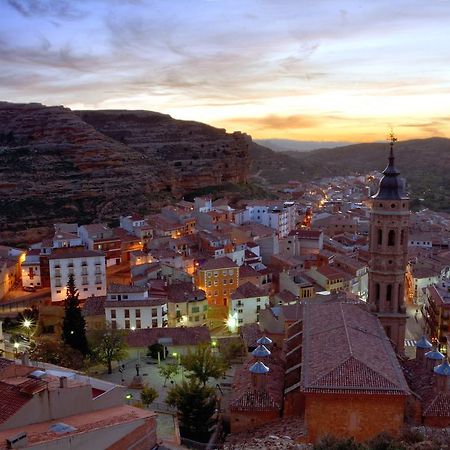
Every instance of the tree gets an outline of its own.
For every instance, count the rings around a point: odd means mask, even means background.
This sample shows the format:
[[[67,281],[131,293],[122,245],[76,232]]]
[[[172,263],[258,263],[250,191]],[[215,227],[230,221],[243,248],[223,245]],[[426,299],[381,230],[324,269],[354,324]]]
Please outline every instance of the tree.
[[[165,348],[162,344],[158,343],[155,343],[148,347],[147,357],[148,356],[149,356],[154,359],[158,359],[158,353],[160,356],[160,360],[164,360],[165,358]]]
[[[160,376],[164,378],[164,387],[166,387],[167,380],[169,380],[173,378],[178,374],[180,369],[178,365],[173,363],[169,363],[164,365],[163,364],[159,366],[159,372]]]
[[[244,355],[245,347],[242,341],[240,340],[238,341],[232,341],[227,344],[222,350],[221,348],[221,353],[224,360],[227,364],[229,367],[233,360]]]
[[[93,359],[107,365],[108,369],[108,374],[112,374],[112,361],[119,361],[125,359],[127,355],[127,346],[125,340],[125,334],[123,330],[113,329],[108,323],[103,330],[97,330],[91,333],[90,337],[91,345],[91,351]]]
[[[190,379],[174,386],[169,390],[166,402],[178,410],[180,423],[180,430],[183,437],[193,439],[204,442],[208,440],[211,428],[214,423],[213,415],[215,414],[217,401],[214,389],[194,379]]]
[[[88,346],[85,328],[85,321],[79,305],[79,293],[75,286],[73,274],[70,274],[67,286],[67,292],[65,302],[65,312],[62,330],[62,339],[64,343],[79,351],[85,356],[88,352]]]
[[[356,442],[353,438],[347,438],[339,439],[335,437],[330,435],[325,435],[327,436],[322,437],[319,442],[314,445],[313,450],[366,450],[365,446]]]
[[[144,405],[148,408],[159,395],[157,391],[152,387],[145,385],[141,391],[141,400]]]
[[[195,351],[189,350],[187,354],[181,357],[181,363],[187,372],[191,372],[186,376],[191,379],[197,379],[205,386],[210,377],[215,378],[220,378],[224,376],[227,369],[227,365],[221,357],[214,354],[208,344],[201,344],[196,347]]]
[[[30,357],[32,360],[44,362],[78,370],[82,368],[84,364],[84,360],[83,355],[79,351],[72,348],[68,345],[56,340],[45,339],[37,341],[34,347],[30,349]]]

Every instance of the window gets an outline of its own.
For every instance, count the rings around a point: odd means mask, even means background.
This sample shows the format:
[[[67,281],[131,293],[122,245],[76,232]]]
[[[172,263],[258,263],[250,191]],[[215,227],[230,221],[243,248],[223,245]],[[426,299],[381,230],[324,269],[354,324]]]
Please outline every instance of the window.
[[[55,291],[59,294],[60,292],[61,294],[61,290],[60,290]]]
[[[243,323],[243,319],[241,318],[242,319],[238,319],[238,323],[240,324]]]
[[[102,282],[102,277],[100,276],[96,276],[95,281],[96,284],[101,284]]]
[[[381,284],[377,283],[375,285],[375,296],[376,300],[379,300],[380,298],[380,285]]]
[[[211,287],[212,286],[212,282],[210,281],[208,281],[207,284],[208,287]]]
[[[158,310],[157,308],[153,308],[152,307],[151,312],[152,317],[154,317],[158,315]]]
[[[114,309],[110,311],[111,319],[116,319],[116,309],[115,311]]]
[[[82,279],[82,285],[88,285],[88,278],[87,276],[83,276]]]
[[[403,245],[404,243],[404,239],[405,231],[403,230],[401,230],[400,239],[400,245]]]
[[[214,273],[215,278],[216,277],[218,277],[218,273],[216,270]]]
[[[223,270],[223,275],[226,276],[227,274],[227,270]]]
[[[111,328],[113,329],[117,329],[117,324],[116,320],[112,320],[111,323]]]
[[[382,230],[380,229],[379,228],[377,232],[378,238],[377,237],[378,245],[382,245]]]
[[[135,316],[136,318],[140,318],[141,317],[141,313],[140,309],[136,309],[135,312]]]
[[[239,314],[243,313],[243,309],[238,309],[238,313],[241,313]]]
[[[191,312],[194,313],[198,313],[200,310],[201,309],[197,306],[194,307],[193,306]]]
[[[125,329],[130,329],[130,321],[131,320],[127,319],[125,321]]]
[[[257,297],[256,302],[260,302],[260,300],[262,299],[258,298]]]
[[[138,319],[136,321],[136,328],[139,329],[141,328],[141,321],[142,320]]]
[[[390,302],[392,299],[392,285],[390,284],[388,284],[386,288],[386,301]]]
[[[233,269],[229,269],[228,273],[231,277],[233,274]]]
[[[96,289],[99,290],[101,290],[101,287],[97,287]]]
[[[158,323],[157,319],[152,319],[152,328],[154,328],[158,327]]]
[[[83,288],[84,293],[85,292],[88,291],[88,288]]]
[[[203,311],[207,311],[208,307],[209,306],[205,305],[203,307]]]
[[[259,306],[258,304],[256,307],[256,312],[259,312],[261,308],[260,304]]]
[[[123,299],[126,300],[128,299],[128,295],[123,295]]]
[[[225,278],[223,281],[224,286],[225,285],[227,284],[227,280]]]
[[[394,230],[390,230],[388,234],[388,246],[394,246],[395,244],[395,232]]]
[[[212,273],[209,271],[207,272],[206,273],[207,277],[211,277]]]
[[[124,312],[124,314],[125,318],[129,318],[130,316],[130,311],[129,309],[125,309]]]

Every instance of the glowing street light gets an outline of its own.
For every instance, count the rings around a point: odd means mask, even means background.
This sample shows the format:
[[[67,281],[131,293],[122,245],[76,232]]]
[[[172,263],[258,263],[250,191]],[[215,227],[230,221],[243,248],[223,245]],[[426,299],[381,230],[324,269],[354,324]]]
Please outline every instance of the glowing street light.
[[[32,324],[31,320],[27,319],[24,320],[22,325],[26,328],[30,328]]]

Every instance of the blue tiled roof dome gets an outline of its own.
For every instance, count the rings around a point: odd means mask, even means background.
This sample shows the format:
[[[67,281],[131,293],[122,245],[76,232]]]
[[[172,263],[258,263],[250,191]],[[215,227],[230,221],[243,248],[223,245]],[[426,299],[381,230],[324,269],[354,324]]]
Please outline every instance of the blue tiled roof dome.
[[[270,356],[271,353],[264,345],[260,344],[256,349],[252,351],[252,355],[257,358]]]
[[[416,348],[425,349],[431,349],[432,347],[431,341],[430,343],[425,336],[423,336],[417,341],[416,346]]]
[[[446,359],[443,363],[438,366],[437,365],[434,369],[434,372],[440,375],[450,377],[450,365],[448,359]]]
[[[264,336],[260,338],[257,340],[257,344],[268,345],[272,344],[272,340],[266,336]]]
[[[445,357],[442,353],[437,350],[433,350],[431,351],[426,353],[425,356],[426,358],[436,360],[444,360],[445,358]]]
[[[258,361],[249,368],[249,371],[254,374],[266,374],[271,370],[266,365],[259,361]]]

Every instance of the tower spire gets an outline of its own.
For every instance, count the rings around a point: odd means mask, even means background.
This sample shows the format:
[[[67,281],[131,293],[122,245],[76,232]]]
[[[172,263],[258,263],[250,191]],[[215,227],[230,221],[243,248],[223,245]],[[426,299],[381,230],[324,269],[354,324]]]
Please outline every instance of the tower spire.
[[[393,148],[394,148],[394,145],[397,140],[397,139],[392,129],[391,130],[389,134],[388,139],[390,143],[390,149],[389,162],[389,166],[394,166],[394,160],[395,160]]]

